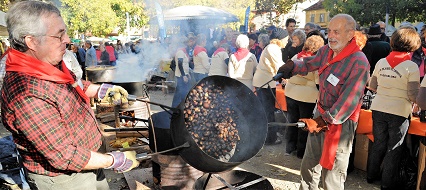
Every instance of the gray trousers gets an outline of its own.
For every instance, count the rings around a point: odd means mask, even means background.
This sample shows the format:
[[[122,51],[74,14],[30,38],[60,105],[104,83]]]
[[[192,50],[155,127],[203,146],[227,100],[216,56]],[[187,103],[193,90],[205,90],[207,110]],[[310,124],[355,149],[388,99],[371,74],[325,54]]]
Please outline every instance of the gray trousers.
[[[301,165],[301,183],[300,190],[318,190],[319,182],[321,177],[322,182],[324,190],[339,190],[344,189],[344,183],[346,179],[347,175],[347,169],[349,161],[350,154],[352,150],[352,145],[356,129],[357,123],[351,120],[346,120],[342,125],[342,129],[341,136],[339,141],[335,160],[334,165],[332,170],[323,169],[319,163],[321,156],[323,147],[324,137],[323,131],[317,134],[309,133],[307,141],[305,153]]]
[[[96,190],[109,190],[109,187],[102,169],[95,170],[85,171],[78,173],[66,174],[53,177],[31,173],[28,173],[27,178],[28,182],[30,185],[31,189],[36,190]]]

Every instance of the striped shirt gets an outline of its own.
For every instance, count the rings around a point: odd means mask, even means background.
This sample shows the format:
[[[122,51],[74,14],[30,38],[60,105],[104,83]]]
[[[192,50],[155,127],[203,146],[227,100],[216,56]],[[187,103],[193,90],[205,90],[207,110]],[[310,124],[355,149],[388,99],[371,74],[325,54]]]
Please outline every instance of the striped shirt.
[[[359,51],[348,56],[343,59],[328,66],[319,77],[319,93],[318,104],[326,111],[322,116],[325,121],[332,124],[341,124],[347,120],[354,112],[359,104],[361,103],[361,99],[368,79],[370,66],[366,57],[361,51]],[[332,58],[327,56],[331,50],[328,46],[324,46],[317,52],[316,56],[308,57],[304,58],[303,62],[299,61],[295,61],[295,65],[293,71],[293,75],[297,74],[306,75],[310,72],[317,70],[322,66],[328,63]],[[333,78],[333,74],[338,79],[337,84],[333,85],[327,80],[329,77]]]

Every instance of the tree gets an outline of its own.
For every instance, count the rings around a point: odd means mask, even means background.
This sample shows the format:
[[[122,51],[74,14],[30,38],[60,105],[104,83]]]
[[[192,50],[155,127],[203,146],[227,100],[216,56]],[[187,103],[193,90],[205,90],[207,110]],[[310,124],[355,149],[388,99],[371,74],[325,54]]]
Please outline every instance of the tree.
[[[0,11],[6,12],[8,10],[8,6],[9,6],[11,2],[10,0],[0,0]],[[15,1],[13,0],[11,1],[13,2]]]
[[[395,13],[395,17],[399,19],[397,20],[404,21],[414,22],[417,21],[425,21],[426,19],[426,8],[425,10],[426,5],[426,1],[424,0],[406,0],[404,1],[393,1],[394,4],[391,6],[395,5],[397,11]]]
[[[380,20],[384,21],[386,14],[386,7],[388,7],[390,22],[391,25],[394,25],[396,20],[401,21],[408,21],[413,22],[421,20],[425,20],[426,16],[426,12],[424,8],[426,6],[426,2],[421,0],[410,0],[406,1],[390,0],[324,0],[323,4],[326,10],[330,12],[330,17],[339,13],[345,13],[351,15],[359,24],[363,26],[368,25],[375,23]]]
[[[104,36],[112,32],[115,27],[119,26],[121,31],[125,30],[126,21],[126,17],[125,13],[127,12],[131,15],[130,20],[130,25],[133,27],[141,27],[148,22],[144,13],[142,4],[140,3],[133,4],[130,0],[110,0],[98,1],[76,0],[62,0],[62,7],[61,9],[62,15],[67,25],[70,34],[90,32],[93,35],[100,36]]]
[[[270,13],[270,17],[269,17],[271,24],[280,22],[278,17],[282,14],[286,14],[292,9],[293,5],[300,2],[304,2],[304,0],[256,0],[255,3],[255,7],[257,11],[258,14],[268,12]],[[276,17],[272,18],[272,12],[275,11],[276,13]]]
[[[112,0],[111,7],[114,12],[119,19],[119,21],[118,25],[120,28],[120,32],[123,32],[126,27],[126,12],[131,16],[130,23],[130,27],[142,27],[142,26],[147,24],[148,22],[148,17],[144,8],[144,4],[140,2],[136,2],[132,3],[131,1],[127,0]]]

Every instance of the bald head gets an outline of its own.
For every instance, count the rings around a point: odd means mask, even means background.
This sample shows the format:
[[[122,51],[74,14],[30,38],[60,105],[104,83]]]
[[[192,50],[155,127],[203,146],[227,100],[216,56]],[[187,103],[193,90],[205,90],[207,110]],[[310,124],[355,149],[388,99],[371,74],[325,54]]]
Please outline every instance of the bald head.
[[[347,14],[338,14],[334,16],[330,21],[331,22],[333,20],[339,20],[341,22],[345,22],[345,28],[348,30],[356,30],[356,22],[352,16]]]
[[[380,22],[375,23],[379,25],[382,33],[386,32],[385,31],[386,25],[387,24],[382,21],[378,21]]]
[[[335,55],[339,54],[343,49],[345,47],[349,44],[351,40],[354,36],[356,28],[356,23],[352,16],[345,14],[338,14],[331,19],[328,28],[328,42],[329,47],[333,50]]]

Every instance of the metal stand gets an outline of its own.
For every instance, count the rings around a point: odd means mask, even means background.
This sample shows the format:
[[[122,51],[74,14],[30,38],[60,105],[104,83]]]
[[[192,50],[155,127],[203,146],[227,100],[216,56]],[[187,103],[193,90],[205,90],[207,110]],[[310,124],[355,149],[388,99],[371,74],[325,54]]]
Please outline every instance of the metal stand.
[[[209,173],[208,174],[207,178],[205,181],[202,189],[207,189],[207,186],[210,181],[210,179],[213,176],[219,181],[227,187],[219,188],[221,189],[228,188],[231,190],[237,190],[247,188],[254,185],[258,184],[259,185],[263,185],[257,183],[264,182],[264,180],[268,180],[265,177],[256,175],[258,178],[254,179],[249,179],[254,177],[252,176],[256,174],[252,174],[252,175],[250,178],[249,175],[244,176],[244,179],[240,181],[236,182],[237,181],[231,182],[236,185],[233,185],[217,174]],[[244,171],[230,171],[230,174],[235,176],[238,175],[238,172],[241,176],[241,172],[243,172]],[[265,187],[267,189],[272,189],[272,186],[269,187],[271,188]],[[247,171],[246,174],[248,173]]]

